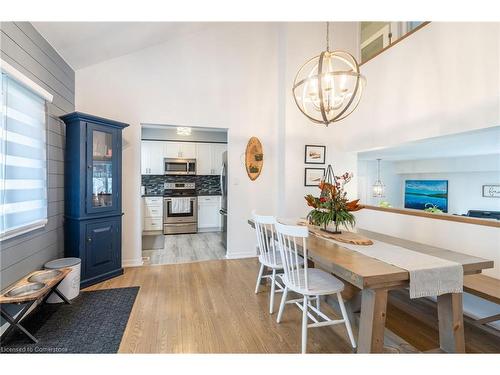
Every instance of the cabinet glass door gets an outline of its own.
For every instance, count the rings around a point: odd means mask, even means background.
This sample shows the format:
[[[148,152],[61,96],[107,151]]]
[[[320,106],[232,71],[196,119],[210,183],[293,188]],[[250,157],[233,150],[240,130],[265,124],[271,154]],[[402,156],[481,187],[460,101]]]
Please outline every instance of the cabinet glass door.
[[[113,153],[115,148],[114,135],[113,130],[102,130],[95,126],[89,126],[88,130],[89,136],[89,143],[88,158],[90,161],[88,165],[90,173],[88,177],[88,190],[89,194],[87,204],[87,211],[92,212],[108,211],[114,209],[116,192],[115,191],[115,161]]]

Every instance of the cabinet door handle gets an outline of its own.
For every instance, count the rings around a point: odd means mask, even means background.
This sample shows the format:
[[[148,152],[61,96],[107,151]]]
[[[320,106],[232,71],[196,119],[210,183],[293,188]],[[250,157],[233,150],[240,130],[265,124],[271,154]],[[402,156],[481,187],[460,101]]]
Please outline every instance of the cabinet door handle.
[[[92,240],[92,238],[91,237],[87,237],[87,242],[89,242],[89,244]]]

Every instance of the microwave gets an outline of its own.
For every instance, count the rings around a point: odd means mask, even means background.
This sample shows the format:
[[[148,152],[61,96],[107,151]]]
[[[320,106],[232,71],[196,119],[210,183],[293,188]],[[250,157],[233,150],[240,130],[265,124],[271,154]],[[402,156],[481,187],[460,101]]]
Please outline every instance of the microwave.
[[[164,175],[196,175],[196,159],[184,159],[168,158],[164,158]]]

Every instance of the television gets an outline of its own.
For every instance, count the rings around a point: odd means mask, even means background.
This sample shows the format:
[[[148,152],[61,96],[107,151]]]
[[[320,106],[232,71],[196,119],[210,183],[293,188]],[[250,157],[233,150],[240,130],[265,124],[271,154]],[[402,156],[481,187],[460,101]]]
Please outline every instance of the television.
[[[448,180],[405,180],[404,208],[406,208],[423,210],[429,207],[436,207],[444,212],[448,212]]]

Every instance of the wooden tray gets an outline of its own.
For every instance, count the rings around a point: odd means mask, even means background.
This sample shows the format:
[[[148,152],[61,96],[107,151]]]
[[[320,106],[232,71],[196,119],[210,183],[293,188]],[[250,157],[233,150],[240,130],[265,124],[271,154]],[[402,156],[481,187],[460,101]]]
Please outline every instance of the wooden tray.
[[[251,137],[247,145],[245,155],[245,162],[247,174],[249,178],[253,181],[257,179],[261,173],[263,166],[264,161],[263,160],[263,150],[262,145],[259,139],[255,137]]]
[[[356,233],[351,232],[347,231],[343,231],[339,234],[330,233],[320,229],[318,226],[314,226],[309,224],[304,221],[300,221],[298,225],[307,225],[309,232],[319,237],[327,239],[332,239],[336,241],[357,245],[361,245],[366,246],[373,245],[373,241]]]

